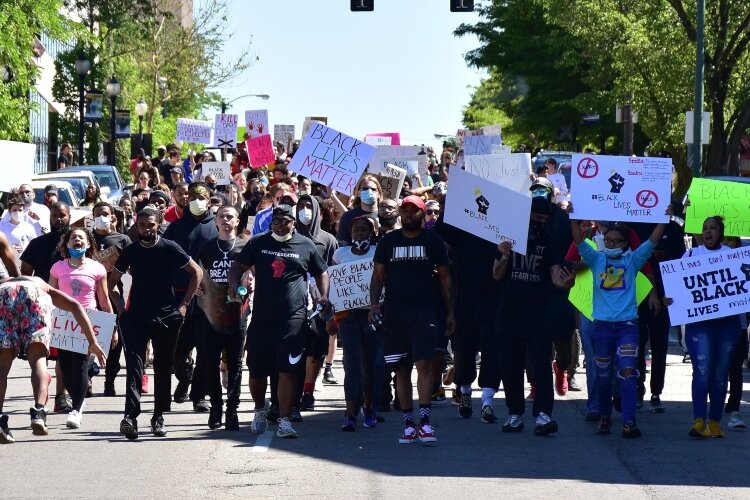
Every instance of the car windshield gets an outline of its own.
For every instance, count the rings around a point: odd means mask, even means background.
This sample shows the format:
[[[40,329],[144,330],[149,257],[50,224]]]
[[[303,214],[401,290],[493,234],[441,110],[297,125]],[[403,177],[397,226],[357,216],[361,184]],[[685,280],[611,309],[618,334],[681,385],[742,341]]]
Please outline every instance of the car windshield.
[[[112,191],[118,189],[118,185],[115,176],[112,172],[100,171],[95,171],[94,174],[101,187],[108,187]]]
[[[58,200],[65,203],[70,206],[74,206],[75,205],[67,189],[58,189]],[[44,188],[34,188],[35,196],[34,202],[41,204],[44,204]]]

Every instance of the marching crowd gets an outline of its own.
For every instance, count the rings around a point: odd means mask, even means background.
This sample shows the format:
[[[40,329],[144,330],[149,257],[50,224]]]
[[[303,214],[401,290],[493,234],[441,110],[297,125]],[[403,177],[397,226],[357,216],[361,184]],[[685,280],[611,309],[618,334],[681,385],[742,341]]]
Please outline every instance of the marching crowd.
[[[345,432],[376,427],[386,411],[400,410],[404,424],[399,443],[437,441],[430,409],[446,402],[443,385],[454,385],[453,401],[463,419],[474,415],[472,383],[481,387],[480,420],[497,424],[493,400],[502,383],[508,413],[501,432],[523,432],[526,400],[532,400],[533,433],[542,437],[559,431],[553,416],[555,396],[579,389],[575,376],[581,349],[585,357],[587,396],[585,420],[596,424],[596,434],[612,433],[613,409],[621,413],[622,437],[641,437],[636,415],[647,397],[650,412],[661,413],[670,325],[658,262],[725,250],[738,242],[724,237],[721,217],[706,218],[699,244],[687,251],[679,202],[670,206],[668,224],[623,224],[616,221],[578,220],[556,176],[554,158],[532,180],[527,255],[518,254],[507,240],[496,245],[442,221],[455,152],[447,145],[439,157],[428,147],[429,174],[407,179],[400,193],[386,197],[376,175],[364,174],[347,197],[287,170],[292,153],[279,144],[276,165],[253,168],[241,147],[233,157],[233,181],[223,187],[201,168],[211,155],[191,152],[184,161],[178,146],[168,145],[152,160],[142,152],[130,163],[135,188],[115,206],[91,193],[93,227],[71,222],[71,208],[58,200],[54,185],[45,190],[45,205],[33,203],[33,189],[26,183],[10,196],[0,229],[0,443],[14,443],[8,414],[3,412],[9,370],[17,357],[30,363],[34,403],[30,411],[33,434],[47,435],[48,360],[56,360],[54,411],[68,413],[67,427],[80,428],[97,361],[104,366],[104,396],[116,396],[115,379],[125,358],[125,407],[119,430],[128,440],[138,439],[142,394],[153,390],[154,407],[149,430],[156,436],[167,436],[165,417],[174,404],[190,402],[196,412],[206,412],[210,429],[238,430],[243,364],[247,365],[253,409],[251,431],[260,434],[274,423],[280,438],[298,437],[294,424],[315,407],[314,386],[322,370],[324,383],[337,383],[331,369],[337,336],[343,351],[345,411],[340,429]],[[722,414],[730,413],[729,428],[745,428],[739,414],[743,361],[748,353],[744,318],[733,316],[686,325],[686,360],[693,362],[693,424],[688,434],[696,438],[723,437]],[[373,260],[369,307],[335,312],[330,302],[328,266],[364,259]],[[52,306],[71,311],[89,342],[88,355],[50,348]],[[593,274],[593,319],[578,313],[568,299],[569,290],[585,268]],[[117,327],[108,353],[103,353],[84,308],[117,313]],[[638,304],[634,279],[640,270],[653,285],[648,297]],[[650,379],[646,386],[647,345],[651,356]],[[127,272],[132,280],[127,297],[122,279]],[[412,371],[416,367],[416,408],[414,402]],[[153,389],[144,368],[153,366]],[[531,394],[524,393],[524,376],[531,384]],[[178,383],[172,391],[172,372]]]

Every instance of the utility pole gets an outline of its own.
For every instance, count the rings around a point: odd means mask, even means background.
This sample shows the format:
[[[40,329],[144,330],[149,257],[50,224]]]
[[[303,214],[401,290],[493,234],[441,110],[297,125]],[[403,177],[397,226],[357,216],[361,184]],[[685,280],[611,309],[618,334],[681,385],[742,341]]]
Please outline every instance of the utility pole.
[[[695,91],[695,96],[693,120],[693,132],[692,155],[693,177],[700,177],[702,170],[702,158],[703,116],[704,94],[703,84],[704,76],[704,40],[705,18],[705,0],[697,0],[696,39]]]

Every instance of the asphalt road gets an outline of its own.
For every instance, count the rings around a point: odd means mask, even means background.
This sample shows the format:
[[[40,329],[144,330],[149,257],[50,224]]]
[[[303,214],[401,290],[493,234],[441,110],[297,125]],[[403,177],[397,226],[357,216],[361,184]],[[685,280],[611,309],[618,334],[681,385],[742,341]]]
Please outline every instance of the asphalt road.
[[[749,498],[750,432],[728,432],[726,439],[693,440],[686,435],[692,424],[690,396],[690,365],[682,363],[681,354],[675,348],[669,359],[666,390],[662,400],[668,412],[656,415],[640,409],[638,419],[645,436],[638,440],[625,440],[616,432],[608,436],[594,435],[594,425],[582,420],[586,391],[556,398],[554,416],[561,426],[558,434],[544,438],[532,435],[531,405],[527,405],[526,430],[519,434],[501,434],[500,426],[479,423],[479,391],[475,390],[475,415],[469,420],[461,419],[452,405],[433,409],[437,444],[398,445],[402,425],[400,413],[385,413],[386,422],[373,429],[358,428],[353,434],[339,431],[343,409],[343,386],[317,386],[317,411],[304,414],[304,423],[294,425],[301,435],[297,440],[280,440],[270,431],[258,437],[248,431],[252,415],[247,389],[241,400],[240,432],[207,429],[207,414],[195,414],[190,404],[175,405],[166,418],[169,433],[166,438],[154,438],[146,431],[137,442],[128,442],[117,431],[124,405],[124,369],[117,381],[118,396],[88,398],[81,430],[65,429],[65,414],[48,416],[49,436],[40,437],[30,434],[28,410],[31,403],[28,367],[17,360],[11,371],[5,408],[17,443],[0,446],[0,496],[4,498],[150,498],[247,497],[262,498],[306,497],[353,498],[502,498],[717,499]],[[146,394],[139,427],[147,429],[153,402],[152,396]],[[503,422],[506,414],[502,391],[496,396],[495,409]],[[333,373],[343,382],[339,350]],[[104,378],[98,377],[94,384],[96,394],[101,394]],[[585,375],[578,375],[579,383],[585,388]]]

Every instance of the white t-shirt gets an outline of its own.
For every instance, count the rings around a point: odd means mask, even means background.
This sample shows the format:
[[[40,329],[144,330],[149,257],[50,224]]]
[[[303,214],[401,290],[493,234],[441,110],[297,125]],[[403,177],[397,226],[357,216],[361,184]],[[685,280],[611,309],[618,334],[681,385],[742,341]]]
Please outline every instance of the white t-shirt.
[[[731,250],[731,248],[725,245],[721,245],[718,249],[712,250],[705,247],[705,245],[700,245],[698,246],[686,251],[682,258],[693,256],[697,256],[702,255],[718,252]]]
[[[26,247],[30,241],[38,236],[36,228],[26,220],[25,214],[18,224],[12,224],[10,220],[9,213],[7,211],[0,221],[0,231],[7,237],[12,248],[20,255]]]
[[[363,255],[355,255],[352,251],[352,246],[339,247],[334,253],[332,259],[335,264],[339,264],[359,260],[373,260],[376,246],[372,244],[368,249],[367,253]]]

